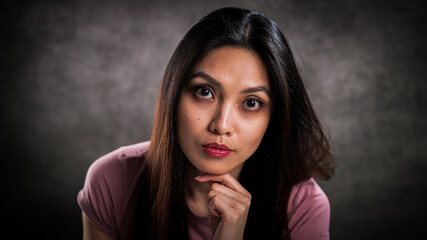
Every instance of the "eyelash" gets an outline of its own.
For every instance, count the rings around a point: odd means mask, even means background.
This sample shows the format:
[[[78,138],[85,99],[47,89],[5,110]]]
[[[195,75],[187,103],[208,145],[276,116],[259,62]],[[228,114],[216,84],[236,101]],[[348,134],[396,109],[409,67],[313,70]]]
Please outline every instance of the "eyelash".
[[[244,102],[242,103],[242,107],[245,112],[257,112],[261,110],[264,107],[265,103],[259,99],[258,98],[250,97],[251,98],[246,98]],[[214,92],[210,86],[206,85],[199,85],[195,86],[193,91],[196,97],[203,100],[210,100],[215,99]],[[258,105],[257,109],[253,110],[247,108],[245,105],[249,100],[251,100],[255,101]],[[202,90],[208,90],[209,92],[212,96],[208,98],[202,96],[200,92],[198,92]]]

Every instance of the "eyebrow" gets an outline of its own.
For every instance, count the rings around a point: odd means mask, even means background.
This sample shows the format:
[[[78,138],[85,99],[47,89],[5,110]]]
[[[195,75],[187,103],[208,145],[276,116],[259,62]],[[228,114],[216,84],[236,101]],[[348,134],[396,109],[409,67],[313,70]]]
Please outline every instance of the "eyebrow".
[[[203,72],[198,72],[196,73],[191,75],[190,78],[191,79],[198,77],[200,77],[204,79],[213,85],[222,89],[223,89],[222,84],[218,81],[209,75]],[[259,92],[265,92],[271,99],[271,93],[266,87],[262,86],[258,87],[254,87],[248,88],[242,91],[241,90],[241,94],[245,94]]]
[[[196,73],[191,75],[190,78],[191,79],[198,77],[200,77],[204,79],[213,85],[220,88],[223,88],[220,82],[215,79],[209,75],[203,72],[198,72]]]
[[[266,87],[260,86],[262,87],[255,87],[246,89],[241,92],[243,94],[245,94],[257,92],[265,92],[271,99],[271,93]]]

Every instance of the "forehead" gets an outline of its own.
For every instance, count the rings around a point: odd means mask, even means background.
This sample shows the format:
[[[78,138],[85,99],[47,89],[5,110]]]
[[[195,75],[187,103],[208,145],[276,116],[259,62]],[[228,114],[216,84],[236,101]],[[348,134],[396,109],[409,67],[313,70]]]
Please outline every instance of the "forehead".
[[[212,51],[201,60],[193,69],[193,74],[201,72],[207,74],[223,84],[230,84],[235,87],[240,86],[244,87],[263,86],[269,88],[269,83],[268,74],[264,64],[261,59],[256,53],[249,50],[238,47],[230,46],[225,46]]]

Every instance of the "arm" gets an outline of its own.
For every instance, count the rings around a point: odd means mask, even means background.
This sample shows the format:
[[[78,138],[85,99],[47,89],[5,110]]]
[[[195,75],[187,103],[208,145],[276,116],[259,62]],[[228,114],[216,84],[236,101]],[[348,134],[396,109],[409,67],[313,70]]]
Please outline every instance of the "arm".
[[[116,240],[116,239],[104,233],[93,226],[90,222],[88,218],[84,212],[82,212],[83,228],[83,240]]]
[[[310,239],[323,240],[329,240],[329,232],[330,210],[329,200],[326,195],[313,179],[306,182],[299,185],[301,186],[293,190],[293,195],[290,200],[289,216],[289,220],[288,224],[291,238],[294,240],[306,240]]]

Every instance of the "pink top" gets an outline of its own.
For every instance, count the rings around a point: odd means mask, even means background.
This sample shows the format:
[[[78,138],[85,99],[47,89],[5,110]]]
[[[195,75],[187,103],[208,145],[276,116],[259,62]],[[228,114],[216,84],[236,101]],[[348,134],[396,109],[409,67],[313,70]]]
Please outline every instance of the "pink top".
[[[84,187],[78,194],[78,202],[82,210],[88,217],[91,223],[99,230],[117,239],[127,240],[131,238],[133,223],[134,219],[138,192],[137,185],[142,169],[142,155],[148,150],[149,141],[128,146],[122,147],[100,158],[92,164],[88,171]],[[328,198],[314,180],[311,179],[294,187],[290,196],[288,210],[289,228],[292,240],[329,239],[329,226],[330,210]],[[199,217],[190,213],[188,217],[188,227],[190,239],[212,239],[210,217]]]

